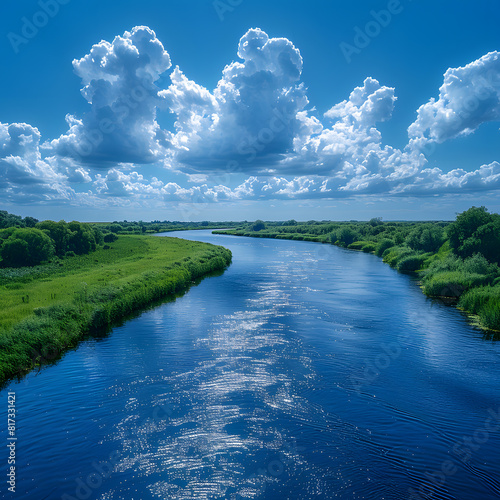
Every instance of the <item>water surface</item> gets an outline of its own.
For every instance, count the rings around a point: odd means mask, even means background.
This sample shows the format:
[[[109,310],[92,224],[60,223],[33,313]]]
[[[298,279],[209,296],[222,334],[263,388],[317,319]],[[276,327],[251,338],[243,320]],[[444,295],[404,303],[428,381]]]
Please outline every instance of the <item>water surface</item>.
[[[106,338],[86,341],[56,364],[2,391],[2,419],[6,420],[7,392],[15,390],[17,401],[17,494],[9,494],[6,483],[1,491],[5,498],[133,500],[166,499],[431,499],[484,500],[500,498],[500,427],[499,344],[485,339],[457,310],[426,298],[412,279],[389,268],[374,256],[314,243],[211,235],[210,231],[186,231],[175,236],[221,244],[233,250],[233,264],[223,275],[205,279],[182,297],[159,306],[116,328]]]

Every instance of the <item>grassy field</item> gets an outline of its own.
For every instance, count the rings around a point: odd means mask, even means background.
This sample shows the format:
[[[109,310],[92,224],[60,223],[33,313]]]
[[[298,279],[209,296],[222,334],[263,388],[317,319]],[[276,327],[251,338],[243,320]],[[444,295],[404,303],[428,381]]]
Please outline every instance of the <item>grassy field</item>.
[[[87,335],[102,333],[124,318],[153,302],[164,298],[186,288],[196,279],[211,272],[223,270],[231,262],[231,253],[226,249],[212,245],[173,238],[128,235],[121,236],[107,248],[101,248],[91,254],[55,260],[48,264],[32,268],[0,269],[0,382],[23,373],[41,364],[52,361]]]

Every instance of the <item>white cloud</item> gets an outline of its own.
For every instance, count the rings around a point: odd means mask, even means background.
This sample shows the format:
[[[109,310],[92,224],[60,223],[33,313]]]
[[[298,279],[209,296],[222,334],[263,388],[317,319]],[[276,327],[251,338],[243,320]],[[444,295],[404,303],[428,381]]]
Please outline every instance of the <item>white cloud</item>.
[[[18,123],[6,124],[0,123],[0,190],[3,200],[13,202],[48,201],[52,199],[67,200],[71,198],[73,194],[71,189],[65,185],[65,176],[60,173],[48,162],[43,160],[39,151],[40,135],[38,129],[24,123]]]
[[[330,127],[324,126],[318,121],[301,136],[296,137],[294,142],[295,146],[293,153],[288,155],[280,164],[280,172],[301,173],[332,175],[342,169],[346,162],[356,165],[362,165],[373,151],[382,156],[382,135],[376,127],[376,123],[386,121],[391,118],[396,98],[394,88],[383,86],[376,80],[372,78],[366,78],[362,87],[355,88],[348,99],[334,106],[324,114],[325,118],[334,122]]]
[[[216,88],[211,91],[191,80],[177,66],[170,74],[171,85],[162,91],[154,84],[170,66],[170,57],[152,30],[146,27],[137,27],[109,43],[105,41],[93,46],[89,54],[73,62],[75,71],[83,80],[82,94],[91,106],[89,112],[80,118],[68,115],[69,132],[40,148],[40,132],[28,124],[0,125],[0,191],[5,199],[14,201],[67,200],[74,203],[104,206],[133,206],[163,203],[198,204],[249,200],[343,198],[360,195],[409,196],[480,192],[500,189],[500,163],[494,162],[472,171],[456,168],[449,172],[430,167],[420,147],[427,142],[439,142],[476,130],[479,124],[500,118],[500,84],[499,53],[493,52],[462,68],[448,70],[438,98],[419,108],[417,120],[409,127],[410,141],[404,151],[385,144],[377,124],[391,119],[396,101],[395,90],[369,77],[345,99],[318,118],[310,108],[305,88],[301,82],[302,60],[299,50],[287,39],[270,37],[259,29],[251,29],[239,40],[238,60],[225,67]],[[171,132],[161,129],[156,120],[157,107],[167,108],[176,115],[175,130]],[[156,176],[148,177],[142,164],[157,163],[151,167]],[[184,175],[186,187],[179,180]]]
[[[114,38],[112,44],[104,40],[93,46],[89,54],[79,60],[73,60],[74,71],[82,80],[84,86],[81,91],[83,96],[91,106],[90,111],[81,118],[70,115],[66,117],[69,128],[67,133],[46,145],[55,155],[72,157],[83,163],[99,167],[122,162],[150,163],[163,158],[165,154],[164,149],[169,147],[170,134],[160,128],[156,120],[156,107],[160,101],[155,83],[163,72],[171,66],[170,57],[152,30],[146,27],[141,26]]]
[[[500,52],[491,52],[463,67],[448,69],[444,75],[444,82],[440,89],[440,94],[437,100],[433,98],[426,104],[421,106],[418,110],[417,120],[408,128],[408,133],[413,146],[420,147],[429,142],[441,143],[449,139],[472,133],[483,123],[491,121],[500,121]]]
[[[302,72],[302,56],[290,41],[284,38],[271,38],[259,29],[251,29],[239,40],[238,55],[243,62],[233,62],[224,68],[221,80],[212,92],[189,80],[177,68],[171,75],[172,85],[161,93],[168,107],[177,114],[176,133],[173,141],[177,149],[177,159],[183,170],[191,173],[218,170],[259,171],[274,166],[279,159],[293,147],[293,141],[298,131],[307,120],[304,114],[298,115],[308,104],[304,86],[298,83]]]

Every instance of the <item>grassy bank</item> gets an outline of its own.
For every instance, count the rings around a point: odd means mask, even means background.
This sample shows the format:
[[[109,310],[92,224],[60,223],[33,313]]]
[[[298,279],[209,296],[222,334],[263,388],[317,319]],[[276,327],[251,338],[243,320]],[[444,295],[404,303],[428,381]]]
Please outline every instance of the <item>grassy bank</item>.
[[[474,316],[475,324],[493,333],[493,337],[500,337],[500,270],[498,264],[500,260],[500,215],[490,214],[482,208],[474,207],[458,216],[455,222],[440,221],[430,222],[383,222],[379,219],[373,219],[368,222],[349,221],[345,222],[312,221],[300,223],[293,220],[285,222],[268,222],[258,221],[230,230],[213,232],[219,234],[318,242],[332,244],[349,249],[375,254],[392,267],[402,272],[416,273],[421,279],[423,292],[430,297],[451,299],[460,309]]]
[[[138,236],[121,236],[110,246],[99,249],[91,254],[62,259],[53,259],[49,264],[28,268],[0,270],[0,382],[24,373],[41,364],[57,359],[66,350],[74,346],[85,336],[104,332],[124,318],[154,302],[165,298],[188,287],[194,280],[212,272],[224,269],[231,261],[230,251],[218,246],[179,239]]]

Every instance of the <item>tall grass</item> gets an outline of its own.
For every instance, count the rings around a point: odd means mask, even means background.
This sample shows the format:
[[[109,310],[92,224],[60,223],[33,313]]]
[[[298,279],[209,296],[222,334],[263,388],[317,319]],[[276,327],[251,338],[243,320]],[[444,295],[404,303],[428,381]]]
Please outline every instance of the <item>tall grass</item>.
[[[64,261],[56,267],[49,265],[44,272],[32,274],[26,273],[2,278],[0,289],[0,301],[3,305],[0,315],[0,382],[28,371],[39,364],[56,359],[65,351],[87,335],[104,332],[122,319],[154,302],[165,298],[186,288],[195,280],[209,273],[222,270],[231,262],[231,254],[229,250],[213,245],[174,238],[160,238],[149,236],[120,236],[111,249],[98,251],[90,256],[78,256]]]

